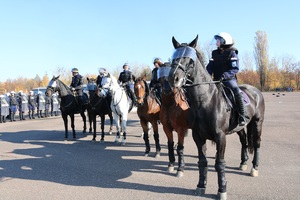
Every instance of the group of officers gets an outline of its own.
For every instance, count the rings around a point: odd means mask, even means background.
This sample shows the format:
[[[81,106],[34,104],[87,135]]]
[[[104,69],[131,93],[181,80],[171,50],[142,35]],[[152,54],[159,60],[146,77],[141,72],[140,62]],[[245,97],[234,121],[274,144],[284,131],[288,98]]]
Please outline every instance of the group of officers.
[[[232,90],[235,96],[236,104],[239,115],[238,121],[240,126],[245,125],[245,107],[241,93],[237,83],[237,79],[236,75],[239,70],[239,65],[238,50],[233,47],[234,41],[231,35],[225,32],[222,32],[214,36],[214,42],[217,48],[217,49],[212,52],[212,56],[206,68],[208,72],[213,78],[213,80],[221,82]],[[44,106],[41,105],[41,94],[38,94],[37,98],[33,97],[33,92],[31,91],[28,98],[20,92],[18,96],[15,97],[15,93],[13,90],[7,97],[1,96],[1,122],[5,122],[6,115],[10,114],[10,120],[15,122],[15,114],[18,107],[20,120],[24,120],[24,114],[27,107],[29,111],[29,119],[34,119],[34,111],[37,104],[37,111],[38,117],[49,117],[49,109],[53,98],[47,97],[44,98]],[[166,67],[170,63],[165,63],[159,58],[155,58],[153,62],[154,68],[152,71],[152,78],[149,87],[155,91],[158,102],[160,101],[162,89],[159,79],[159,68]],[[125,63],[123,66],[123,70],[120,74],[118,80],[121,85],[125,88],[128,95],[131,99],[133,103],[137,101],[133,92],[133,75],[129,69],[129,65]],[[83,98],[83,78],[79,73],[78,68],[72,68],[72,81],[70,85],[71,90],[76,91],[78,99],[79,108],[88,101]],[[100,68],[96,83],[100,87],[110,84],[110,75],[105,68]],[[5,105],[9,105],[9,111],[5,109]],[[51,115],[53,111],[54,106],[51,106]],[[23,106],[27,103],[28,101],[28,106]],[[41,115],[44,110],[45,115]]]
[[[28,95],[24,94],[21,90],[17,94],[15,91],[11,91],[11,92],[4,95],[0,95],[0,123],[4,123],[8,120],[12,122],[16,120],[16,115],[19,114],[18,117],[19,121],[26,120],[27,113],[29,119],[35,119],[35,117],[41,118],[53,116],[57,116],[59,113],[59,98],[57,93],[53,93],[52,97],[45,96],[40,90],[37,95],[31,90]]]

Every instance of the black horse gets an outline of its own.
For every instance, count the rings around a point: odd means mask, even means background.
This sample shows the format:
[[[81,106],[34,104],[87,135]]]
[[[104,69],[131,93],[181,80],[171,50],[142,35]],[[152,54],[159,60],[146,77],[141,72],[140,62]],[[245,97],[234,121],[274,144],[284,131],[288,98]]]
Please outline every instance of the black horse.
[[[53,77],[48,84],[46,92],[45,92],[47,96],[51,96],[54,92],[58,91],[59,95],[61,99],[60,106],[61,111],[63,120],[64,120],[65,132],[65,140],[69,139],[68,138],[68,116],[70,116],[71,120],[71,126],[73,133],[73,139],[76,139],[76,135],[74,121],[74,114],[80,114],[82,118],[84,123],[83,132],[84,134],[86,131],[86,121],[85,110],[87,109],[87,105],[82,106],[81,110],[78,105],[78,101],[75,94],[74,93],[71,89],[60,80],[59,81],[59,76],[57,77]],[[85,94],[83,98],[87,99],[87,95]]]
[[[101,119],[101,138],[100,142],[104,142],[104,138],[105,134],[104,130],[105,120],[105,115],[108,115],[110,119],[110,127],[109,131],[110,135],[112,133],[113,121],[112,111],[110,107],[110,103],[109,97],[100,97],[99,94],[99,90],[96,84],[96,79],[92,78],[87,78],[88,83],[87,85],[87,89],[89,93],[89,100],[88,113],[90,125],[90,132],[92,131],[91,128],[91,124],[93,121],[93,131],[94,129],[93,135],[93,139],[91,140],[95,141],[96,139],[96,119],[97,115],[99,115]]]
[[[240,85],[240,89],[243,91],[246,102],[246,108],[247,118],[245,126],[238,126],[237,119],[237,111],[229,107],[226,95],[224,95],[224,87],[220,81],[213,81],[212,78],[201,63],[201,57],[199,53],[195,48],[197,44],[198,36],[188,44],[179,44],[173,36],[172,40],[175,50],[172,59],[171,70],[169,74],[169,81],[172,88],[186,88],[191,108],[192,116],[190,120],[192,124],[192,134],[198,150],[198,154],[199,180],[196,191],[200,195],[205,193],[207,176],[206,140],[211,140],[215,142],[217,151],[216,153],[215,168],[218,174],[218,196],[221,200],[227,198],[225,171],[225,163],[224,156],[226,144],[226,135],[235,132],[239,134],[242,145],[241,165],[245,165],[248,158],[247,151],[247,146],[250,153],[254,153],[253,162],[253,167],[251,171],[252,176],[258,176],[259,152],[261,139],[262,127],[264,116],[265,107],[263,95],[257,88],[249,85]],[[247,129],[247,134],[244,130]]]

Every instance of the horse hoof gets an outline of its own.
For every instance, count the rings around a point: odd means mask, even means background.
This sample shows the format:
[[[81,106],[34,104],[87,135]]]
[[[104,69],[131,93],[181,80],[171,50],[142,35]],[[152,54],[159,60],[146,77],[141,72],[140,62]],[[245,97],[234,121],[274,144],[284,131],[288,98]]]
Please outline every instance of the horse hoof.
[[[160,156],[160,152],[156,152],[155,154],[155,158],[159,158]]]
[[[68,139],[69,138],[64,138],[64,141],[67,141]]]
[[[83,134],[86,133],[86,130],[83,130],[82,132]]]
[[[245,171],[247,170],[247,165],[245,164],[243,165],[242,163],[239,168],[240,170]]]
[[[205,194],[205,190],[207,189],[203,188],[198,188],[197,186],[195,194],[198,196],[201,196]]]
[[[126,142],[127,141],[122,141],[121,144],[123,146],[125,146]]]
[[[147,153],[145,153],[144,156],[147,157],[149,156],[149,152]]]
[[[94,139],[92,139],[93,144],[95,142],[97,141]]]
[[[104,143],[104,139],[102,139],[101,138],[100,143]]]
[[[113,134],[112,131],[109,131],[108,134],[111,135]]]
[[[76,141],[76,137],[73,137],[73,141]]]
[[[227,200],[227,192],[222,193],[218,192],[217,199],[220,200]]]
[[[258,175],[258,170],[257,170],[253,168],[252,167],[250,174],[250,176],[255,177],[259,176]]]
[[[177,176],[178,178],[183,177],[183,171],[177,171]]]
[[[119,140],[116,139],[114,142],[117,143],[119,143]]]
[[[174,166],[169,166],[168,168],[168,172],[173,172],[174,170]]]

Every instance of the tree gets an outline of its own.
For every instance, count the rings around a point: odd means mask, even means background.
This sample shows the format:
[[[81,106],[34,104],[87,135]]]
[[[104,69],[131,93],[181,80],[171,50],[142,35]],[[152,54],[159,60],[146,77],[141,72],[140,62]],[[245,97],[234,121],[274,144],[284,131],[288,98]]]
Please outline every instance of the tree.
[[[265,85],[267,76],[268,68],[268,45],[267,34],[263,31],[257,31],[256,34],[254,46],[254,55],[256,62],[257,68],[258,74],[259,72],[260,84],[260,88],[263,92]]]

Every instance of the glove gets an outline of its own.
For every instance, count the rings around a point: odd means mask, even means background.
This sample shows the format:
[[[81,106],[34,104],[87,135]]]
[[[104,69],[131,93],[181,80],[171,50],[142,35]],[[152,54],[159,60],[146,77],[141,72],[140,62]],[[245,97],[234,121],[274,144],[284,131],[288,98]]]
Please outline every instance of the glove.
[[[70,86],[71,91],[75,91],[75,88],[71,87]]]

